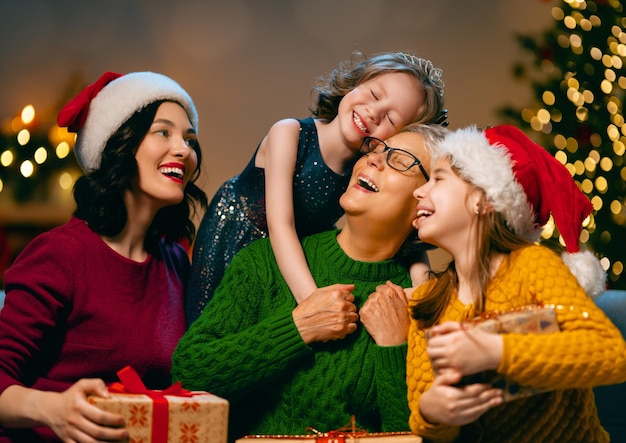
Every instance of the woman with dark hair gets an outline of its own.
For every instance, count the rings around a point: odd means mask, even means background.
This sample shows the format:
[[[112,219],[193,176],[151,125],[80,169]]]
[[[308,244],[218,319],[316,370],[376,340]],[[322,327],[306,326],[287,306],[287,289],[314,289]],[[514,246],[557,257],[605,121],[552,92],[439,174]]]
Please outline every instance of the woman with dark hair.
[[[124,192],[131,187],[133,178],[137,176],[138,170],[135,154],[139,145],[151,126],[158,109],[167,100],[161,100],[150,104],[135,113],[111,138],[108,143],[111,147],[103,151],[100,168],[78,179],[74,191],[74,196],[77,203],[76,216],[86,221],[94,231],[104,235],[114,235],[122,230],[127,220],[127,211],[124,202]],[[170,241],[176,241],[183,238],[191,242],[195,233],[195,226],[190,218],[191,206],[194,201],[202,201],[206,198],[203,191],[194,184],[199,174],[199,166],[191,172],[192,176],[185,191],[183,200],[177,204],[165,207],[157,212],[146,235],[146,249],[154,248],[161,236]],[[199,164],[201,160],[201,152],[198,142],[194,140],[194,149]]]
[[[206,207],[206,196],[194,183],[200,171],[201,154],[197,139],[197,112],[191,99],[178,83],[163,75],[150,72],[138,72],[125,75],[106,73],[66,105],[59,115],[59,125],[77,133],[75,153],[86,174],[77,181],[74,190],[77,211],[67,223],[37,237],[25,248],[5,275],[6,300],[0,316],[0,441],[113,441],[129,437],[122,416],[99,410],[87,402],[87,395],[108,396],[106,385],[116,380],[116,372],[128,364],[134,367],[150,389],[159,389],[170,385],[171,354],[185,330],[183,292],[189,269],[188,254],[178,241],[191,241],[196,232],[189,215],[194,204]]]

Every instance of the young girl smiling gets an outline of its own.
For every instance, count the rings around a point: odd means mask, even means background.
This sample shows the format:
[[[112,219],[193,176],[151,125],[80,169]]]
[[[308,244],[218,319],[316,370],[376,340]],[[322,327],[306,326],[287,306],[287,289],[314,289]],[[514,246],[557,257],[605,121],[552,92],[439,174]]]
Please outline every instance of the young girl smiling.
[[[435,153],[430,182],[414,191],[418,200],[416,226],[421,240],[438,246],[450,253],[453,259],[447,269],[417,289],[410,304],[412,315],[407,362],[411,430],[430,441],[533,442],[537,441],[608,442],[608,434],[601,428],[591,387],[626,381],[626,347],[619,331],[590,298],[604,288],[604,276],[598,260],[589,252],[579,252],[579,238],[584,220],[591,212],[591,204],[578,188],[567,169],[519,130],[510,126],[497,126],[482,131],[475,128],[461,129],[446,137]],[[464,323],[479,315],[495,317],[504,312],[522,310],[530,306],[554,307],[560,331],[546,334],[497,333],[466,327]],[[492,370],[517,384],[549,391],[504,403],[502,391],[486,383],[459,384],[461,377]],[[567,248],[562,257],[536,242],[551,214]]]

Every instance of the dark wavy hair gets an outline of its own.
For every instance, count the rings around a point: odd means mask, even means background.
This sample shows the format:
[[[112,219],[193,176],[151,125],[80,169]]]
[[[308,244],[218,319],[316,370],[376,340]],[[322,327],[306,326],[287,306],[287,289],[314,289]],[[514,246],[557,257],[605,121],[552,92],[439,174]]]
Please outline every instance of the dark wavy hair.
[[[109,138],[103,151],[99,168],[79,178],[74,185],[74,198],[76,202],[75,216],[87,222],[91,229],[100,235],[113,236],[121,232],[127,221],[127,213],[123,198],[138,173],[138,166],[135,157],[138,148],[152,124],[159,106],[167,100],[160,100],[143,107],[134,114]],[[158,211],[147,232],[144,246],[147,251],[154,251],[161,237],[167,242],[173,242],[185,239],[191,244],[195,235],[195,226],[190,217],[193,211],[207,206],[207,196],[195,183],[200,173],[201,161],[201,149],[197,142],[194,146],[198,161],[196,170],[185,187],[183,200],[178,204],[162,208]]]
[[[309,109],[314,116],[328,122],[335,118],[338,112],[339,104],[345,95],[362,83],[384,73],[397,72],[409,74],[415,78],[423,85],[425,97],[423,105],[417,118],[412,122],[423,123],[436,123],[444,112],[444,84],[441,78],[441,70],[434,67],[430,61],[404,53],[384,53],[368,58],[362,52],[354,52],[351,59],[343,62],[331,72],[328,78],[321,77],[312,92],[312,103]]]

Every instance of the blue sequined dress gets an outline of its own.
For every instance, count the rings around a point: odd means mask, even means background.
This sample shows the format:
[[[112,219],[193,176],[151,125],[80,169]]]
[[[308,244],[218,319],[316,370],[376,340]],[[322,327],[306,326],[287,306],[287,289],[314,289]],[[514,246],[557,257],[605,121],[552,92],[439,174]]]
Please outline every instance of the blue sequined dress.
[[[235,253],[256,239],[268,237],[265,204],[265,182],[264,169],[254,166],[258,148],[242,173],[225,182],[216,192],[200,224],[193,252],[191,277],[186,292],[186,312],[188,325],[197,318],[213,295]],[[313,118],[299,120],[301,126],[298,145],[298,151],[293,181],[294,206],[296,229],[300,237],[332,229],[337,221],[344,214],[338,200],[347,187],[351,172],[351,165],[344,175],[337,174],[324,163],[320,152],[317,132]]]

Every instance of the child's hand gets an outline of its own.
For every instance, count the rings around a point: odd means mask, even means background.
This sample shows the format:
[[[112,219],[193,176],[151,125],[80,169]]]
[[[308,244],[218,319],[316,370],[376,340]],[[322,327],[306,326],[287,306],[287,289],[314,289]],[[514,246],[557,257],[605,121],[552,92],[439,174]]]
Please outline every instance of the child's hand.
[[[436,424],[441,423],[453,426],[459,426],[474,422],[489,409],[502,403],[502,391],[487,384],[473,384],[458,388],[453,385],[461,381],[461,375],[458,371],[450,370],[443,370],[436,376],[432,386],[420,397],[420,411],[423,417],[431,423]]]
[[[496,369],[500,362],[502,355],[502,338],[501,334],[491,333],[477,328],[471,329],[464,329],[459,322],[447,322],[430,328],[430,337],[428,341],[427,352],[430,358],[433,369],[439,370],[448,368],[457,370],[463,375],[470,375],[487,370]]]
[[[439,125],[446,127],[449,125],[449,121],[447,121],[448,114],[448,110],[446,109],[444,109],[437,118],[438,119],[434,122],[437,124],[441,124]]]

